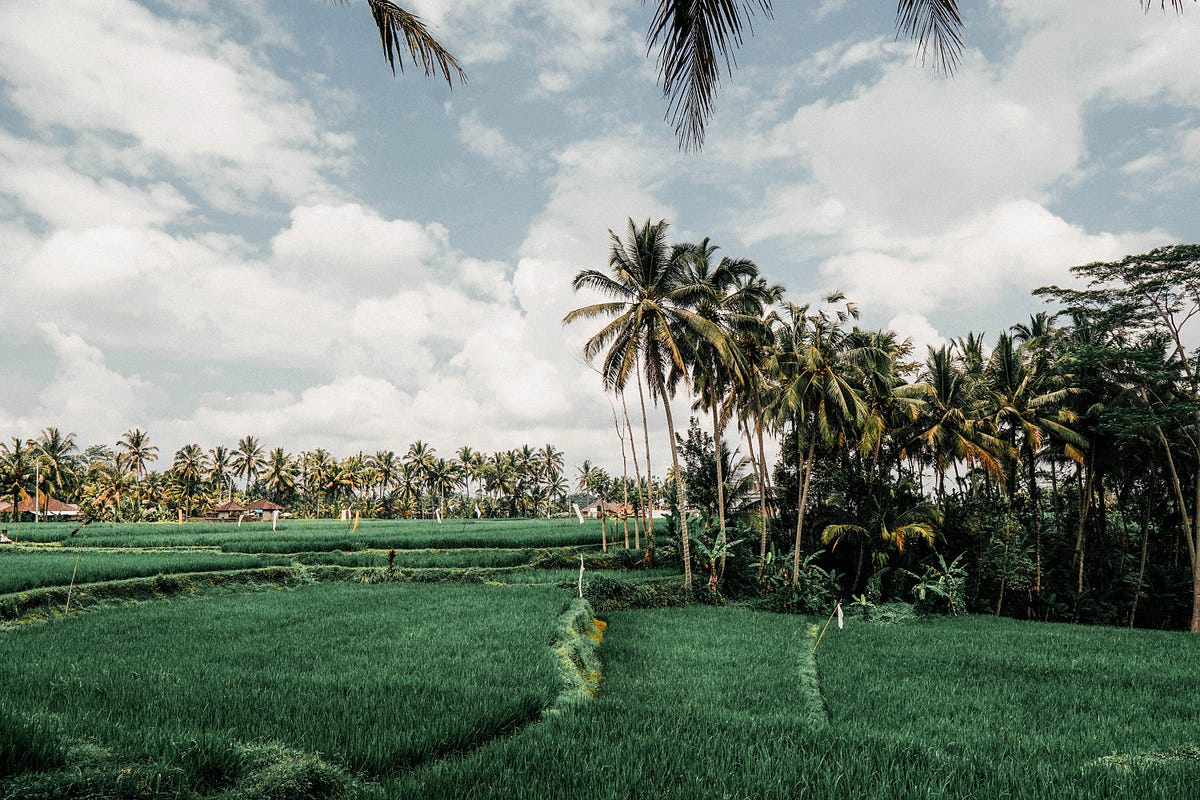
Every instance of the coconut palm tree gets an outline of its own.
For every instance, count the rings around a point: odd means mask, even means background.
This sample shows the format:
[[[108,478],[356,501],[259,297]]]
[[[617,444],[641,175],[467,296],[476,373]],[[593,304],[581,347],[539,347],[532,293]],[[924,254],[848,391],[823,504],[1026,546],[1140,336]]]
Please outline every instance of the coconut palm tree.
[[[929,349],[920,385],[923,389],[921,412],[915,424],[913,442],[922,442],[928,449],[934,465],[935,489],[940,504],[945,505],[945,474],[952,466],[956,469],[960,461],[972,466],[978,464],[1001,481],[1005,475],[1004,464],[1008,451],[1004,442],[991,434],[983,421],[982,400],[983,382],[973,374],[975,361],[973,355],[980,350],[973,345],[980,340],[972,338],[963,350],[964,356],[955,357],[960,344],[948,345]]]
[[[666,236],[668,225],[663,219],[653,224],[648,220],[640,227],[630,218],[624,241],[610,230],[609,275],[594,269],[581,270],[573,280],[573,289],[595,291],[613,299],[588,305],[569,312],[564,318],[563,325],[582,319],[610,319],[585,345],[583,355],[589,363],[603,354],[600,371],[605,390],[622,392],[630,376],[643,372],[652,400],[663,402],[674,471],[681,477],[671,405],[676,386],[690,375],[686,337],[693,341],[706,340],[725,357],[729,352],[718,326],[690,310],[702,290],[684,282],[686,247],[669,245]],[[675,481],[679,513],[685,588],[691,589],[690,542],[688,532],[685,480]],[[648,558],[653,546],[652,530],[648,529]]]
[[[438,496],[438,512],[445,517],[445,500],[446,494],[451,493],[458,484],[460,474],[457,462],[442,458],[435,458],[430,465],[428,471],[429,488]]]
[[[418,16],[400,7],[390,0],[367,0],[378,30],[385,58],[394,75],[398,66],[403,72],[405,52],[413,63],[421,68],[427,77],[441,73],[449,85],[453,85],[452,78],[457,77],[461,84],[468,78],[455,58],[433,36]],[[343,4],[348,0],[334,0]]]
[[[232,479],[232,455],[227,447],[218,445],[209,451],[206,463],[207,467],[205,479],[217,488],[218,497],[222,496],[228,487],[230,500],[233,492]]]
[[[731,397],[736,385],[750,382],[752,369],[740,347],[741,341],[754,341],[766,325],[764,314],[767,307],[782,298],[783,288],[769,285],[759,276],[757,266],[750,260],[724,257],[716,264],[713,260],[717,247],[706,238],[700,244],[686,248],[684,282],[698,289],[693,308],[696,314],[712,323],[722,339],[717,343],[706,337],[691,340],[690,361],[693,365],[693,392],[697,398],[696,408],[711,411],[713,441],[720,444],[732,408]],[[718,539],[723,553],[726,540],[726,517],[725,488],[722,459],[717,458],[716,465],[717,511],[719,527]],[[721,570],[724,574],[725,555],[721,555]]]
[[[122,459],[115,465],[100,463],[95,464],[90,468],[88,480],[94,493],[91,500],[94,515],[97,511],[103,514],[104,509],[113,508],[113,519],[118,522],[122,521],[121,501],[133,484],[134,472]]]
[[[36,451],[32,442],[11,436],[11,445],[0,443],[0,495],[9,499],[12,504],[12,519],[14,523],[19,521],[19,506],[23,497],[30,495],[30,489],[34,489]]]
[[[252,484],[267,466],[267,462],[257,437],[248,435],[240,439],[233,454],[231,465],[235,475],[243,479],[244,483],[244,491],[249,492]]]
[[[849,587],[850,594],[860,585],[868,554],[880,567],[886,562],[890,552],[903,553],[906,546],[913,541],[922,541],[932,546],[941,524],[941,514],[933,504],[922,501],[906,506],[896,485],[891,484],[885,487],[876,486],[870,495],[862,519],[851,522],[827,525],[822,532],[822,542],[835,550],[842,542],[852,542],[856,548],[855,572]]]
[[[193,443],[182,447],[175,454],[172,466],[172,473],[182,501],[185,514],[191,515],[195,496],[204,475],[208,468],[207,459],[199,444]]]
[[[798,499],[792,582],[797,583],[800,571],[802,532],[816,446],[819,439],[831,446],[854,440],[862,447],[862,427],[868,412],[861,390],[853,381],[855,370],[879,357],[870,345],[850,346],[846,325],[859,314],[852,303],[830,312],[826,307],[810,313],[809,307],[787,303],[785,323],[779,333],[780,346],[776,356],[776,365],[781,381],[776,399],[776,413],[780,419],[790,419],[797,434],[797,458]],[[839,293],[826,298],[826,304],[841,303],[845,297]],[[806,448],[800,446],[801,426],[805,427]]]
[[[1043,443],[1052,438],[1061,443],[1064,455],[1082,466],[1087,442],[1072,426],[1076,416],[1063,404],[1074,391],[1051,368],[1047,355],[1039,351],[1037,338],[1030,336],[1025,339],[1028,348],[1017,348],[1015,337],[1001,333],[987,366],[990,419],[994,427],[1005,440],[1013,457],[1009,459],[1006,484],[1011,497],[1016,488],[1019,459],[1027,466],[1028,491],[1035,537],[1035,592],[1041,592],[1042,562],[1042,546],[1037,473],[1037,460],[1044,450]],[[1080,556],[1078,591],[1082,591],[1083,560]]]
[[[280,447],[271,450],[267,456],[263,474],[263,481],[274,502],[279,502],[287,495],[295,490],[297,477],[295,460]]]
[[[158,459],[158,447],[151,444],[148,433],[138,428],[134,428],[125,432],[117,443],[117,451],[121,454],[136,480],[140,480],[146,474],[147,464]]]
[[[47,491],[41,493],[45,495],[39,517],[44,517],[49,501],[49,489],[62,496],[71,488],[77,475],[76,462],[77,447],[74,433],[62,434],[58,427],[46,427],[34,443],[35,453],[40,468],[37,472]]]

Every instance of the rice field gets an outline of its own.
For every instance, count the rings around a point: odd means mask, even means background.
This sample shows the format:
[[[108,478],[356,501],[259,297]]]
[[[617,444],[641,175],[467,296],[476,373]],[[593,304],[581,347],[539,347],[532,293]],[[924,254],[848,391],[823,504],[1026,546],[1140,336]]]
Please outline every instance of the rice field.
[[[6,547],[0,550],[0,594],[19,592],[46,586],[66,586],[73,580],[78,584],[175,573],[202,572],[252,568],[291,564],[292,558],[273,555],[252,555],[236,553],[157,550],[103,550],[92,548],[42,548]]]
[[[269,522],[222,523],[206,522],[125,524],[111,523],[92,523],[70,537],[77,524],[59,523],[7,525],[10,537],[22,542],[60,542],[95,547],[196,547],[215,548],[228,552],[287,554],[310,551],[354,551],[370,549],[547,548],[578,546],[599,547],[601,535],[599,521],[586,521],[582,526],[575,518],[546,520],[447,519],[442,525],[430,520],[361,520],[358,525],[337,520],[281,520],[273,532]]]
[[[549,588],[409,584],[363,585],[333,584],[236,596],[217,596],[107,610],[14,631],[0,638],[0,679],[3,715],[44,719],[65,741],[92,742],[122,763],[180,764],[195,741],[213,748],[264,742],[313,755],[347,770],[378,777],[409,768],[435,755],[463,750],[536,716],[558,691],[555,667],[545,644],[567,596]]]
[[[947,619],[888,625],[851,620],[845,631],[831,630],[816,653],[816,682],[808,682],[804,659],[813,642],[799,619],[733,609],[694,607],[610,613],[602,654],[605,663],[603,691],[572,717],[547,721],[453,762],[437,762],[380,790],[378,797],[781,798],[1076,798],[1119,797],[1176,800],[1192,797],[1200,781],[1200,704],[1191,688],[1200,642],[1184,634],[1023,623],[989,618]]]
[[[362,523],[346,547],[346,523],[291,521],[276,532],[219,525],[91,526],[64,547],[53,544],[71,531],[38,526],[51,544],[0,548],[0,594],[60,584],[77,557],[81,575],[120,596],[120,577],[290,564],[294,589],[215,582],[219,590],[132,596],[136,603],[106,607],[103,601],[65,618],[0,631],[0,798],[365,798],[837,798],[1186,798],[1200,785],[1200,703],[1193,688],[1200,638],[1188,634],[1028,623],[982,617],[918,619],[887,624],[848,618],[846,630],[832,629],[812,656],[814,619],[735,608],[694,605],[601,612],[607,626],[598,652],[603,666],[596,698],[544,713],[561,688],[562,657],[551,648],[557,618],[574,593],[579,572],[561,564],[599,555],[577,523],[479,521],[460,526],[421,522]],[[678,604],[683,598],[675,572],[663,569],[586,569],[583,589],[599,608]],[[246,538],[276,552],[243,552]],[[567,548],[549,559],[545,547]]]

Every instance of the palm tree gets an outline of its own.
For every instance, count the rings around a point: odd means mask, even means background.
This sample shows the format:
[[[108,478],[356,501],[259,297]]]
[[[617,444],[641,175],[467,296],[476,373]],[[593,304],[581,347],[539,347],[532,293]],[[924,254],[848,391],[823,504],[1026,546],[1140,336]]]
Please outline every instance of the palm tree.
[[[172,466],[172,472],[182,500],[185,513],[190,516],[195,495],[204,474],[208,467],[205,455],[199,444],[194,443],[183,446],[176,452]]]
[[[302,458],[304,478],[304,488],[307,495],[313,498],[315,505],[315,517],[320,518],[321,504],[322,500],[326,499],[336,477],[337,464],[328,451],[321,447],[303,454]]]
[[[249,492],[253,482],[265,468],[267,463],[257,437],[247,435],[238,442],[233,455],[232,466],[234,474],[244,480],[244,491]]]
[[[208,452],[206,480],[216,486],[218,496],[223,495],[228,485],[230,499],[232,499],[232,471],[231,462],[232,456],[228,448],[218,445]]]
[[[404,68],[403,56],[405,51],[414,64],[421,67],[427,77],[441,73],[449,85],[453,86],[452,79],[455,75],[462,84],[468,78],[455,58],[435,39],[418,16],[403,9],[390,0],[366,0],[375,20],[386,60],[394,75],[398,65],[402,72]],[[348,0],[335,0],[341,4]]]
[[[61,495],[67,491],[76,475],[75,462],[75,455],[78,451],[73,433],[64,434],[56,427],[47,427],[42,432],[38,440],[34,443],[35,453],[40,466],[39,472],[41,481],[48,490],[53,490]],[[43,508],[39,510],[39,518],[44,515],[49,503],[49,495],[47,491]]]
[[[468,497],[472,496],[470,482],[477,477],[474,465],[477,454],[471,446],[463,445],[456,452],[456,458],[460,467],[460,474],[464,482],[464,490]]]
[[[699,290],[694,306],[695,313],[712,323],[720,337],[719,345],[709,338],[699,338],[692,342],[693,383],[698,408],[706,408],[711,412],[714,443],[721,443],[731,407],[725,402],[737,385],[751,381],[751,368],[739,345],[741,341],[753,341],[766,325],[764,314],[766,307],[782,298],[783,287],[769,285],[759,276],[757,266],[750,260],[724,257],[715,265],[712,260],[717,247],[705,239],[700,244],[687,247],[685,282]],[[726,520],[725,487],[722,459],[716,458],[717,509],[719,525],[719,540],[723,553],[726,540]],[[725,555],[721,556],[721,573],[724,573]]]
[[[537,451],[538,463],[542,477],[548,486],[558,483],[564,466],[564,454],[549,442]]]
[[[852,594],[862,579],[867,554],[871,554],[881,567],[892,549],[901,554],[908,542],[921,541],[932,546],[941,522],[941,514],[934,505],[924,501],[905,507],[896,485],[892,484],[885,488],[875,487],[869,498],[863,519],[853,522],[827,525],[822,532],[822,542],[834,549],[842,542],[853,541],[857,548],[855,572],[849,588]]]
[[[993,436],[981,422],[982,383],[971,375],[975,338],[965,348],[966,358],[955,358],[956,345],[929,348],[923,378],[919,385],[924,389],[921,413],[916,424],[914,440],[922,442],[930,450],[935,472],[935,490],[940,503],[945,504],[944,478],[947,470],[962,460],[973,467],[976,463],[1002,481],[1005,473],[1003,465],[1007,452],[1005,443]]]
[[[123,463],[112,465],[97,462],[89,471],[89,482],[93,488],[92,507],[97,510],[110,508],[114,509],[114,519],[118,522],[122,521],[121,500],[130,487],[130,478],[136,474]]]
[[[797,434],[797,452],[798,508],[793,560],[793,586],[798,580],[801,561],[801,541],[814,455],[818,439],[830,446],[853,438],[861,440],[862,426],[868,411],[860,390],[850,379],[857,365],[875,360],[878,355],[870,345],[848,347],[846,325],[852,319],[857,319],[857,309],[850,303],[830,314],[825,308],[810,314],[808,306],[785,305],[787,318],[779,336],[780,347],[775,359],[781,382],[776,400],[776,413],[780,419],[790,419]],[[802,456],[800,443],[801,425],[807,426],[807,450]],[[844,295],[834,294],[825,299],[828,304],[844,301]]]
[[[271,450],[267,456],[263,474],[263,480],[274,501],[278,502],[287,494],[295,490],[296,482],[296,468],[294,460],[280,446]]]
[[[667,224],[664,220],[639,226],[629,219],[625,241],[610,230],[609,276],[595,269],[583,269],[574,278],[572,288],[593,290],[614,299],[574,309],[563,318],[564,325],[580,319],[607,318],[611,319],[584,346],[584,357],[589,363],[603,352],[601,374],[605,390],[622,392],[630,375],[643,370],[652,400],[663,402],[674,471],[681,476],[670,403],[676,384],[691,372],[683,335],[695,340],[707,340],[724,356],[729,352],[717,326],[689,309],[701,291],[683,282],[685,247],[671,247],[666,238]],[[690,590],[692,584],[685,481],[675,481],[680,522],[685,587]],[[648,559],[653,546],[653,528],[648,528]]]
[[[430,489],[438,495],[438,510],[440,515],[445,516],[445,495],[453,491],[459,480],[459,470],[456,462],[442,458],[435,458],[428,468],[428,477]]]
[[[19,522],[19,506],[23,497],[29,495],[29,489],[34,488],[36,453],[32,441],[11,437],[11,446],[0,442],[0,496],[8,497],[12,504],[12,522]]]
[[[120,457],[132,472],[134,477],[136,514],[140,516],[142,501],[140,487],[141,479],[146,475],[148,463],[155,461],[158,457],[158,447],[151,444],[148,433],[138,428],[133,428],[125,432],[117,443],[117,449]]]
[[[413,477],[420,483],[420,490],[416,496],[419,502],[421,497],[429,487],[429,477],[431,468],[436,457],[436,450],[422,440],[416,440],[410,444],[403,461],[413,472]]]
[[[1005,434],[1010,452],[1021,457],[1028,468],[1028,490],[1035,537],[1035,592],[1041,592],[1042,548],[1037,472],[1037,459],[1047,438],[1053,437],[1062,443],[1064,455],[1081,465],[1087,444],[1083,437],[1071,427],[1075,416],[1062,404],[1074,392],[1051,370],[1047,354],[1038,351],[1039,336],[1047,336],[1045,332],[1035,335],[1030,329],[1018,330],[1028,347],[1018,349],[1012,336],[1000,334],[986,371],[992,423],[995,428]],[[1010,498],[1016,489],[1017,458],[1011,458],[1007,481]],[[1077,549],[1079,564],[1078,591],[1082,592],[1083,561],[1081,547]]]
[[[415,508],[421,494],[421,485],[422,478],[415,467],[406,462],[401,462],[397,468],[394,481],[395,488],[394,495],[400,507],[409,510],[402,516],[411,516],[411,509]]]
[[[134,475],[136,480],[140,480],[146,474],[147,464],[156,460],[158,456],[158,448],[150,443],[148,433],[138,428],[134,428],[125,432],[117,444],[117,449]]]

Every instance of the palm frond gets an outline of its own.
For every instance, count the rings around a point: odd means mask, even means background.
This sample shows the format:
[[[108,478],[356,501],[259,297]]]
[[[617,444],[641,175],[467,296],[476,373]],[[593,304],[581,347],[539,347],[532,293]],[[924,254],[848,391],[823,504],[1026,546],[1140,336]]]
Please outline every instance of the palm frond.
[[[726,72],[731,74],[735,61],[733,53],[742,44],[744,27],[748,27],[756,8],[769,18],[771,14],[771,0],[661,0],[647,35],[648,52],[660,47],[658,61],[663,93],[668,99],[668,119],[673,123],[680,146],[685,150],[699,149],[703,143],[706,123],[713,110],[716,90],[720,80],[720,61],[724,62]]]
[[[453,55],[438,42],[419,17],[399,7],[391,0],[368,0],[379,34],[385,57],[394,75],[398,65],[402,73],[404,69],[404,52],[423,69],[427,77],[442,73],[448,85],[453,86],[453,78],[457,77],[460,83],[467,82],[467,76]],[[343,4],[348,0],[337,0]]]
[[[953,72],[961,58],[963,47],[962,35],[963,23],[957,7],[957,0],[899,0],[897,11],[897,36],[902,34],[916,42],[917,51],[924,64],[932,45],[933,56],[938,67],[945,73]]]

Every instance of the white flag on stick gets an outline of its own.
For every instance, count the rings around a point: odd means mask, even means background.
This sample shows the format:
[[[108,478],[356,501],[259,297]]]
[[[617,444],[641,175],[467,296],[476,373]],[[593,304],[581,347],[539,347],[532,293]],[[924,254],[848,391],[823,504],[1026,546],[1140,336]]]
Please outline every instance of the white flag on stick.
[[[844,627],[843,611],[841,603],[839,601],[836,606],[837,622],[839,630],[843,629]]]

